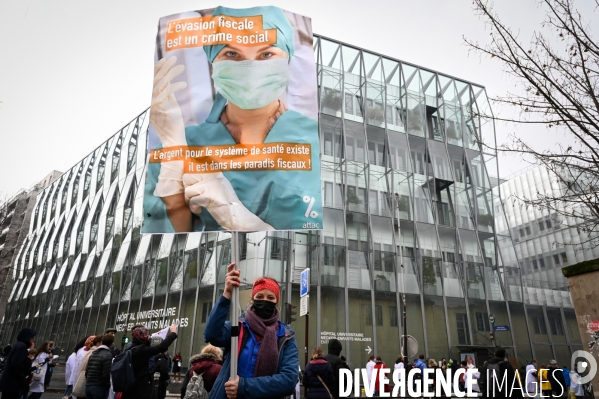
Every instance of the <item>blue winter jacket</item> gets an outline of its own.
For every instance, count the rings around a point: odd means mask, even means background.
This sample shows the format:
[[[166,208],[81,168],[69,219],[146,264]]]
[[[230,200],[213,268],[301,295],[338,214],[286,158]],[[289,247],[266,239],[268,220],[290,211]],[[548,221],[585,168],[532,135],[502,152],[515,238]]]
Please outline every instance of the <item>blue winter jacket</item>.
[[[418,359],[414,364],[414,367],[416,367],[420,369],[422,376],[424,373],[424,369],[426,368],[426,364],[425,363],[422,359]]]
[[[298,380],[298,372],[299,362],[297,344],[294,336],[295,332],[282,323],[278,322],[285,330],[284,336],[278,339],[279,347],[279,355],[278,370],[276,375],[250,378],[239,377],[237,399],[254,399],[281,398],[293,394]],[[231,301],[221,295],[211,312],[204,331],[204,341],[225,349],[223,365],[210,393],[209,399],[227,399],[224,387],[225,382],[229,380],[230,370],[231,336],[231,322],[227,321]],[[240,327],[244,323],[244,319],[240,319]],[[248,339],[247,345],[252,341]]]
[[[570,370],[566,367],[565,366],[562,370],[563,375],[566,387],[568,387],[571,385],[570,374]]]

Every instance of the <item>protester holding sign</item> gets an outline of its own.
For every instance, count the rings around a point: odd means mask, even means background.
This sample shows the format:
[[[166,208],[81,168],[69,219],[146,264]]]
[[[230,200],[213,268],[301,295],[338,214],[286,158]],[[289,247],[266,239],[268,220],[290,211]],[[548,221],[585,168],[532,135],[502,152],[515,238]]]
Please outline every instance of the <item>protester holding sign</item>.
[[[166,352],[171,344],[177,337],[177,326],[172,325],[169,332],[164,340],[159,344],[155,346],[150,346],[151,338],[148,329],[143,326],[139,326],[134,329],[132,333],[133,338],[131,348],[126,350],[131,350],[132,354],[132,365],[135,376],[135,387],[122,394],[122,399],[144,399],[151,398],[152,392],[152,386],[149,373],[148,363],[150,358],[160,353]]]
[[[150,119],[149,161],[144,200],[144,232],[151,233],[227,230],[245,231],[322,229],[322,204],[321,195],[318,126],[316,114],[293,109],[288,103],[302,97],[316,110],[316,86],[313,60],[299,59],[303,69],[293,68],[298,37],[285,12],[277,7],[259,7],[244,9],[218,7],[212,11],[202,10],[203,18],[167,19],[165,30],[158,33],[166,54],[156,64]],[[186,88],[188,79],[182,79],[183,72],[194,76],[194,71],[186,69],[186,62],[169,52],[174,50],[195,57],[203,56],[210,65],[212,84],[188,89],[189,96],[210,87],[210,100],[200,104],[204,108],[210,107],[212,111],[198,124],[186,124],[182,110],[195,105],[179,103],[176,93]],[[301,57],[313,57],[312,53],[303,51]],[[154,132],[158,140],[151,140]],[[191,101],[186,95],[182,100]]]
[[[295,332],[279,320],[279,311],[277,307],[280,299],[280,287],[275,280],[263,277],[255,282],[252,289],[252,298],[250,306],[245,312],[245,318],[239,318],[239,348],[231,348],[231,324],[227,319],[231,302],[231,297],[234,287],[239,287],[241,280],[240,270],[234,270],[233,262],[228,268],[223,295],[219,299],[211,312],[204,331],[204,339],[212,345],[225,348],[224,361],[221,371],[212,389],[210,397],[214,399],[235,398],[275,398],[293,395],[298,378],[299,360]],[[231,350],[238,350],[238,375],[235,380],[229,381]]]

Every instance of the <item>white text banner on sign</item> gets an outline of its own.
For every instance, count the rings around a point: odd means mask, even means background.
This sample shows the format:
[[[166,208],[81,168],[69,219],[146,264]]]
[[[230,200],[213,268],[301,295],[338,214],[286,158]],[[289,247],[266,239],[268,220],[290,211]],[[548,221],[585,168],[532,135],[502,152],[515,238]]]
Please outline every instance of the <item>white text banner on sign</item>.
[[[304,295],[306,296],[301,297],[300,302],[300,317],[306,316],[309,312],[309,295]]]

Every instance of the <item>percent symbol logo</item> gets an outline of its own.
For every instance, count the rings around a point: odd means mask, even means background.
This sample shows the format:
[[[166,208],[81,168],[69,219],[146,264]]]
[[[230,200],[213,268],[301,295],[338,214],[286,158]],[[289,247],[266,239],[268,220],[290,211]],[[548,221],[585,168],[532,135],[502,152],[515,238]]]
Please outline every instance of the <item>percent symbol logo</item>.
[[[309,204],[305,213],[305,217],[316,218],[318,217],[318,212],[312,210],[315,203],[315,198],[307,195],[303,197],[303,202]]]

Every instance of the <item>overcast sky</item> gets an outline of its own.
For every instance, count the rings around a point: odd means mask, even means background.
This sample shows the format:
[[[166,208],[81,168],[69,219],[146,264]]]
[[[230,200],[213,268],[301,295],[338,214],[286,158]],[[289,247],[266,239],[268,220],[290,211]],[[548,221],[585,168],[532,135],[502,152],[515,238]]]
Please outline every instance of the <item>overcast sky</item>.
[[[496,61],[482,58],[468,51],[461,37],[487,42],[490,33],[484,23],[473,11],[471,0],[343,0],[308,0],[298,1],[272,0],[266,4],[238,0],[206,1],[178,0],[105,0],[101,2],[82,0],[0,0],[0,103],[0,193],[11,195],[21,188],[28,188],[53,170],[66,171],[150,105],[155,38],[158,19],[169,14],[218,6],[241,7],[270,4],[312,17],[313,32],[486,86],[489,96],[504,93],[515,86]],[[519,30],[521,37],[527,41],[543,20],[543,11],[534,0],[503,0],[495,2],[503,20]],[[498,144],[505,142],[508,133],[517,133],[544,148],[563,140],[563,136],[543,130],[497,124]],[[506,177],[529,165],[516,157],[499,157],[500,177]],[[587,18],[594,17],[594,32],[597,33],[597,13],[593,14],[594,1],[580,0],[576,4]]]

